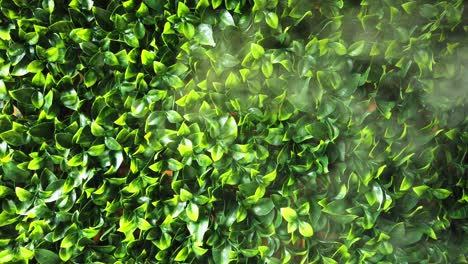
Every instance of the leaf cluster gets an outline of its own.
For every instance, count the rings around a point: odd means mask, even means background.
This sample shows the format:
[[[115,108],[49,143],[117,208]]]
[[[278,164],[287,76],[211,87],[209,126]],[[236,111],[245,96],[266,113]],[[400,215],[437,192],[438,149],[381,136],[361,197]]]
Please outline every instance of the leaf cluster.
[[[155,0],[95,1],[89,0],[0,0],[0,263],[173,263],[468,263],[468,180],[466,176],[468,144],[467,94],[467,29],[463,1],[416,1],[205,0],[165,1]]]

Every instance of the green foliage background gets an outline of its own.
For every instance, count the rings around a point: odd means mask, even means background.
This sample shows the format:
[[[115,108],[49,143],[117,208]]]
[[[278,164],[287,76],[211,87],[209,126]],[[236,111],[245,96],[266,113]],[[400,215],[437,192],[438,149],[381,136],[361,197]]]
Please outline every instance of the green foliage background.
[[[0,263],[173,263],[467,263],[468,241],[468,180],[466,175],[468,142],[467,95],[468,28],[463,1],[339,0],[188,0],[182,1],[0,0]]]

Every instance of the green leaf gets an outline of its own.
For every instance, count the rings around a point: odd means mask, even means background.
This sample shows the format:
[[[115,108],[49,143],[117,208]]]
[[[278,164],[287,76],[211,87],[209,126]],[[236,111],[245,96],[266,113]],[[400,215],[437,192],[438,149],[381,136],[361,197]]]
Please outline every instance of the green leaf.
[[[221,23],[222,24],[225,26],[235,26],[235,22],[230,12],[226,10],[222,10],[220,13],[220,17]]]
[[[177,112],[173,110],[170,110],[166,112],[166,115],[169,122],[174,124],[179,123],[180,123],[184,120],[182,116]]]
[[[193,147],[192,142],[188,139],[183,139],[180,144],[179,144],[177,149],[182,157],[187,157],[192,155],[193,151]]]
[[[35,249],[35,257],[36,261],[40,264],[57,264],[61,263],[59,256],[55,253],[49,250],[45,249],[37,248],[39,249]]]
[[[32,88],[21,88],[19,89],[13,90],[9,92],[10,96],[15,100],[22,103],[28,104],[30,103],[30,99],[32,96],[36,91],[36,89]]]
[[[92,122],[91,125],[91,131],[92,135],[93,135],[97,137],[101,137],[105,135],[105,129],[97,123],[96,122]]]
[[[174,259],[174,261],[178,261],[179,262],[181,261],[185,261],[187,258],[189,254],[189,251],[187,247],[183,247],[177,254]]]
[[[31,73],[36,73],[42,71],[42,70],[44,67],[41,61],[37,60],[33,60],[35,61],[30,62],[27,67],[27,71]]]
[[[51,62],[55,62],[59,59],[60,55],[60,50],[56,47],[52,47],[46,50],[46,56],[48,61]]]
[[[277,173],[276,169],[271,172],[267,174],[262,177],[263,182],[268,185],[269,184],[273,182],[276,178],[277,177]]]
[[[197,204],[190,202],[187,207],[186,210],[187,217],[192,221],[196,222],[198,220],[199,214],[199,208]]]
[[[105,63],[111,66],[118,66],[119,64],[118,58],[117,58],[115,54],[109,51],[106,51],[104,54],[104,63]]]
[[[236,89],[240,84],[241,83],[240,80],[237,75],[233,72],[231,72],[228,76],[228,77],[225,82],[225,84],[226,88],[231,89]]]
[[[83,155],[84,154],[80,153],[75,155],[69,160],[68,159],[67,165],[71,167],[76,167],[82,165],[83,161]]]
[[[264,138],[265,141],[270,144],[274,146],[279,146],[283,144],[283,142],[284,132],[282,128],[269,128],[267,137]]]
[[[143,230],[141,231],[145,231],[151,229],[153,227],[148,221],[143,218],[138,218],[138,229]]]
[[[144,0],[145,3],[151,8],[157,11],[162,12],[164,8],[164,6],[163,8],[164,2],[157,0]]]
[[[180,162],[172,158],[168,160],[168,165],[169,169],[173,171],[177,171],[181,170],[184,166],[185,165]]]
[[[144,38],[145,34],[146,34],[146,30],[142,22],[137,22],[134,27],[133,30],[134,34],[137,39],[141,39]]]
[[[451,191],[446,189],[441,188],[437,188],[435,189],[431,189],[432,194],[438,199],[445,199],[449,197],[452,193]]]
[[[49,30],[53,32],[60,33],[69,33],[74,27],[74,26],[73,22],[64,20],[60,20],[62,21],[58,21],[49,26]]]
[[[404,177],[400,186],[400,191],[404,191],[409,190],[412,186],[412,184],[413,180],[409,177]]]
[[[327,264],[337,264],[340,262],[338,262],[332,258],[324,256],[322,256],[321,259],[322,259],[322,263]]]
[[[231,246],[228,244],[220,247],[213,248],[212,252],[213,256],[214,263],[221,264],[227,264],[230,262],[230,258]]]
[[[278,27],[279,20],[277,14],[273,12],[267,12],[266,15],[266,22],[268,25],[269,26],[274,29],[277,29]]]
[[[38,170],[43,167],[43,162],[44,158],[40,157],[39,158],[35,158],[30,161],[28,165],[28,169],[31,170]]]
[[[140,45],[138,38],[132,33],[128,33],[124,35],[124,40],[129,46],[134,48],[138,48]]]
[[[73,254],[73,252],[71,248],[60,248],[59,253],[59,255],[60,259],[64,262],[68,261],[72,256]]]
[[[310,237],[314,234],[312,226],[308,223],[304,221],[299,221],[299,232],[302,236],[306,237]]]
[[[70,37],[77,43],[86,42],[90,41],[92,36],[92,29],[78,28],[77,29],[73,29],[70,33]]]
[[[457,128],[452,128],[454,129],[451,129],[443,134],[445,135],[445,136],[451,140],[454,140],[457,134],[458,130]]]
[[[261,198],[252,208],[253,213],[259,216],[264,216],[268,214],[273,210],[274,206],[274,204],[270,198]]]
[[[429,186],[425,185],[423,185],[419,186],[413,187],[413,191],[419,196],[423,195],[425,191],[429,189]]]
[[[199,244],[201,245],[202,243],[199,243],[197,242],[193,244],[192,247],[193,252],[198,256],[202,256],[203,255],[207,252],[208,252],[208,249],[205,249],[199,246]]]
[[[83,43],[79,43],[80,48],[82,49],[85,54],[91,56],[96,54],[99,50],[98,46],[97,46],[91,42],[81,42]]]
[[[350,47],[349,45],[348,51],[348,55],[354,57],[361,55],[364,51],[365,47],[366,44],[364,40],[363,40],[353,43]]]
[[[27,65],[21,62],[17,64],[13,67],[13,69],[11,73],[12,76],[19,77],[26,75],[28,73],[27,66]]]
[[[55,138],[57,145],[58,145],[64,148],[69,148],[72,146],[73,136],[72,134],[68,133],[57,133],[55,134]]]
[[[223,67],[227,68],[231,68],[236,66],[239,64],[239,60],[234,56],[230,54],[226,53],[220,59],[219,57],[219,62]]]
[[[231,116],[227,116],[229,117],[224,117],[219,120],[219,123],[221,127],[220,130],[220,135],[222,140],[226,143],[231,143],[237,138],[238,134],[238,128],[237,123],[233,117]]]
[[[182,18],[188,15],[189,13],[190,15],[190,9],[182,2],[178,2],[177,12],[177,16],[180,18]]]
[[[390,102],[380,101],[376,103],[379,111],[386,119],[390,119],[392,115],[392,110],[395,106],[395,102]]]
[[[46,0],[48,1],[43,1],[42,6],[45,9],[50,13],[53,13],[55,7],[55,3],[54,0]]]
[[[96,71],[90,70],[89,71],[85,73],[84,78],[84,83],[86,87],[90,87],[94,85],[96,83],[97,79],[97,76],[95,72]]]
[[[317,112],[318,116],[317,117],[319,120],[324,118],[328,116],[334,112],[336,108],[336,105],[334,101],[326,101],[328,102],[323,102],[319,105],[318,114]]]
[[[253,43],[252,42],[250,48],[252,56],[256,59],[258,59],[262,57],[264,55],[265,51],[263,47],[257,44]]]
[[[218,7],[222,5],[223,1],[224,0],[211,0],[212,6],[213,9],[217,9]]]
[[[20,187],[16,187],[15,190],[16,195],[21,202],[23,202],[31,200],[33,196],[30,192]]]
[[[403,9],[404,9],[406,13],[411,14],[413,14],[417,7],[417,3],[414,1],[410,1],[405,3],[404,3],[401,5]]]
[[[114,138],[110,137],[105,137],[105,145],[108,149],[113,150],[121,150],[122,148],[121,146]]]
[[[5,250],[0,251],[0,262],[2,263],[6,263],[10,262],[15,258],[15,254],[13,250],[9,249],[5,249]]]
[[[398,44],[396,40],[392,40],[387,46],[387,48],[384,55],[386,59],[397,58],[400,56],[401,50],[401,49]]]
[[[204,167],[210,166],[213,162],[210,157],[204,154],[201,154],[196,156],[197,164],[198,162],[199,166]]]
[[[111,20],[110,21],[111,12],[107,10],[103,9],[99,7],[94,6],[92,9],[93,14],[96,21],[101,28],[106,31],[112,31],[114,30],[114,26]]]
[[[347,48],[341,43],[337,42],[334,42],[330,43],[330,45],[334,50],[337,55],[343,55],[347,54]]]
[[[41,108],[43,106],[44,102],[44,98],[42,93],[38,91],[35,91],[31,97],[31,103],[37,108]]]
[[[468,217],[468,206],[464,205],[464,206],[457,208],[454,209],[449,211],[449,216],[454,219],[467,219]]]
[[[0,65],[0,77],[5,77],[9,76],[10,72],[10,68],[11,64],[10,63],[6,63],[8,64]]]
[[[99,156],[104,152],[106,147],[105,144],[100,144],[98,145],[92,146],[89,148],[87,153],[92,156]]]
[[[291,223],[296,221],[298,216],[295,210],[289,207],[283,207],[285,208],[281,208],[280,211],[282,216],[287,222]]]
[[[273,72],[273,64],[267,61],[264,61],[262,64],[262,72],[266,78],[268,78],[272,76]]]
[[[190,23],[186,22],[181,22],[183,23],[179,24],[179,31],[183,33],[186,38],[189,39],[189,40],[193,38],[196,32],[194,25]]]
[[[380,186],[376,184],[374,184],[371,191],[366,193],[365,196],[370,206],[372,206],[377,203],[378,203],[379,208],[381,207],[384,201],[384,194]]]
[[[2,167],[4,174],[4,179],[10,181],[20,183],[30,181],[31,172],[22,168],[18,167],[18,165],[13,162],[9,162],[3,163]]]
[[[152,66],[156,58],[155,54],[147,50],[143,49],[141,53],[141,61],[143,65],[148,66]]]
[[[55,126],[53,122],[44,122],[33,126],[30,128],[29,133],[31,136],[38,137],[42,137],[47,138],[52,136],[55,130]]]
[[[167,68],[164,64],[158,61],[154,61],[153,64],[153,69],[156,74],[161,74],[165,72]]]
[[[177,89],[183,88],[185,85],[184,81],[179,77],[175,75],[170,75],[166,77],[167,82],[169,86],[174,88]]]
[[[4,198],[10,194],[14,192],[8,187],[0,185],[0,198]]]
[[[24,145],[28,143],[27,137],[23,134],[18,132],[18,131],[13,130],[9,130],[2,133],[0,133],[0,138],[8,144],[12,146],[20,146]]]
[[[419,13],[422,17],[428,18],[432,18],[436,16],[437,16],[438,12],[437,8],[433,5],[429,4],[424,4],[420,6]],[[409,10],[409,6],[405,6],[408,8]],[[406,9],[405,10],[406,12]]]
[[[253,0],[254,4],[253,11],[261,11],[265,9],[267,4],[267,0]]]
[[[311,77],[306,79],[297,79],[291,82],[288,86],[291,90],[291,94],[285,98],[294,106],[294,107],[301,111],[305,112],[309,112],[313,109],[314,105],[313,104],[313,100],[311,103],[311,99],[309,85]],[[315,89],[314,96],[316,103],[321,101],[321,99],[323,92],[321,86],[316,85]]]
[[[146,3],[141,3],[140,6],[136,12],[137,17],[143,18],[147,16],[149,12],[148,7],[144,4]]]
[[[359,216],[350,214],[346,214],[344,215],[336,215],[330,216],[330,219],[335,222],[341,224],[347,224],[352,222]]]
[[[213,33],[211,25],[205,24],[200,24],[198,27],[198,33],[199,31],[198,38],[197,38],[200,44],[203,45],[212,46],[212,47],[216,46],[216,44],[213,37]]]

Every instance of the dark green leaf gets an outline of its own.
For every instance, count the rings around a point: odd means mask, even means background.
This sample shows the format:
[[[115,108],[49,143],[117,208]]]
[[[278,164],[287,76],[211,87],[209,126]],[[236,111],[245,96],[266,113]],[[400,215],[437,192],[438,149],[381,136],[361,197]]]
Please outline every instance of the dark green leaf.
[[[113,31],[114,28],[113,25],[112,21],[110,20],[111,12],[109,11],[96,6],[95,5],[92,9],[94,17],[95,17],[96,21],[101,28],[107,31]]]
[[[13,130],[10,130],[0,133],[0,138],[8,144],[14,146],[19,146],[24,145],[28,143],[28,141],[27,137],[23,133]]]
[[[19,88],[21,89],[14,90],[9,92],[10,96],[14,99],[19,102],[28,104],[29,103],[32,96],[35,92],[36,90],[32,88]]]
[[[31,136],[38,137],[43,137],[45,138],[50,137],[53,135],[55,128],[54,123],[52,122],[44,122],[33,126],[33,127],[30,128],[29,133]]]
[[[252,208],[253,212],[257,215],[260,216],[264,216],[271,212],[273,210],[274,206],[274,205],[271,199],[267,198],[261,198]]]

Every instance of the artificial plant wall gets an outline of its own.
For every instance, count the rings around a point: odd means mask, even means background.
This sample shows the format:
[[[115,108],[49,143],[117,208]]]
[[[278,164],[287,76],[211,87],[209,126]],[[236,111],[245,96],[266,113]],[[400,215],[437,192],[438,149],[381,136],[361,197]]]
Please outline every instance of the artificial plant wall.
[[[462,0],[444,1],[202,0],[168,1],[0,0],[0,263],[174,263],[467,263],[468,203],[466,164],[468,146],[466,68],[468,57],[466,14]]]

